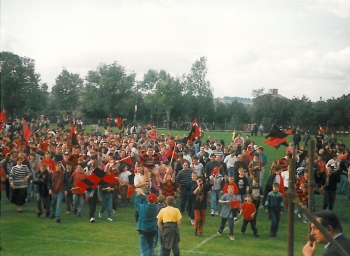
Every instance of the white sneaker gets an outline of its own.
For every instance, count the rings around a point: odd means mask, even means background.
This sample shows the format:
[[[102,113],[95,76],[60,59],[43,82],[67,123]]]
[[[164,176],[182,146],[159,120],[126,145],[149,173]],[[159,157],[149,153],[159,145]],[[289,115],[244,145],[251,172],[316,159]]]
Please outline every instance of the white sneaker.
[[[194,220],[191,219],[191,225],[194,225]]]
[[[214,209],[211,209],[211,216],[214,216]]]
[[[217,209],[215,212],[215,215],[219,215],[219,211]]]
[[[299,218],[302,218],[301,214],[297,214],[298,219]]]
[[[102,214],[103,213],[99,212],[98,217],[101,218],[102,218]]]
[[[234,221],[237,221],[238,220],[237,217],[234,217]]]
[[[91,223],[94,223],[95,222],[95,218],[93,217],[91,217],[90,220]]]
[[[108,221],[113,222],[113,219],[111,218],[107,218]]]
[[[231,240],[235,240],[233,235],[229,235],[229,239]]]

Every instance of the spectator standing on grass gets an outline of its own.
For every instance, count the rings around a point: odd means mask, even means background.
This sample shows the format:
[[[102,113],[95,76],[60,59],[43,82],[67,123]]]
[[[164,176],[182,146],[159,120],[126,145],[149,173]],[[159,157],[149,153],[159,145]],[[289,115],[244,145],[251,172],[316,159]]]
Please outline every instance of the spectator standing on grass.
[[[231,150],[229,155],[228,155],[224,158],[224,162],[226,165],[227,166],[228,176],[234,176],[234,167],[236,160],[237,162],[236,152],[235,150]]]
[[[107,209],[108,217],[107,215],[107,220],[112,222],[113,221],[112,216],[112,211],[113,197],[113,193],[114,189],[115,189],[113,184],[103,184],[105,185],[101,185],[101,195],[102,197],[101,208],[99,212],[99,218],[103,218],[102,217],[103,212]],[[107,169],[106,170],[107,175],[111,175],[110,171],[111,170]]]
[[[43,211],[42,206],[42,201],[45,207],[46,205],[46,217],[50,217],[50,198],[49,191],[47,185],[49,181],[50,175],[47,169],[47,168],[46,164],[40,164],[39,166],[38,177],[37,181],[33,181],[34,185],[38,186],[37,187],[37,200],[36,198],[37,206],[37,217],[39,218],[42,214]]]
[[[199,176],[201,177],[197,177],[197,184],[193,186],[192,191],[193,198],[194,202],[194,235],[202,237],[203,233],[203,229],[206,217],[207,199],[207,197],[208,193],[213,185],[213,176],[210,177],[210,182],[206,183],[204,183],[203,177]]]
[[[95,215],[96,207],[98,199],[98,189],[96,188],[90,188],[85,191],[85,195],[87,198],[89,206],[89,215],[90,223],[94,223],[95,221]],[[92,160],[90,169],[91,169],[90,173],[89,175],[93,174],[95,170],[103,171],[97,167],[97,160],[95,159],[93,160]]]
[[[86,172],[84,172],[85,164],[83,163],[79,163],[76,168],[75,172],[72,175],[72,179],[73,187],[71,188],[73,196],[73,202],[75,214],[77,217],[81,217],[82,210],[84,205],[85,191],[79,188],[80,187],[76,184],[80,181],[88,178],[88,176]]]
[[[259,186],[259,182],[257,179],[253,179],[252,184],[248,191],[248,194],[252,195],[252,203],[255,205],[256,209],[256,213],[254,216],[255,224],[257,219],[258,211],[260,206],[260,202],[264,195],[263,193],[263,189]]]
[[[336,197],[337,183],[341,182],[340,181],[340,177],[339,172],[340,171],[334,170],[332,166],[327,166],[326,169],[326,177],[324,181],[324,188],[323,192],[324,192],[323,210],[326,210],[327,208],[332,211],[333,210]]]
[[[73,190],[69,189],[66,196],[65,197],[67,212],[66,210],[66,215],[68,215],[71,213],[73,205],[73,196],[72,191]],[[71,188],[73,187],[72,179],[73,171],[73,163],[69,161],[66,164],[66,174],[68,182],[68,187]]]
[[[261,185],[263,184],[264,172],[265,168],[268,163],[268,159],[266,154],[264,152],[264,148],[262,147],[260,147],[257,149],[259,157],[259,161],[261,162],[262,166],[260,173],[259,184]]]
[[[313,214],[316,219],[327,231],[330,236],[332,236],[347,253],[350,254],[350,239],[346,238],[343,233],[343,229],[340,222],[339,218],[334,213],[330,211],[326,211],[322,210]],[[339,256],[341,255],[336,249],[327,239],[313,223],[311,223],[311,230],[310,235],[314,238],[315,242],[308,241],[304,247],[303,246],[302,252],[304,256],[311,256],[315,255],[318,242],[319,243],[324,244],[324,256]]]
[[[219,209],[218,205],[218,201],[220,197],[220,192],[224,186],[225,180],[224,182],[224,178],[218,171],[218,173],[211,175],[210,179],[211,177],[213,180],[213,185],[211,189],[211,216],[218,215],[219,215],[219,213],[218,209]]]
[[[182,192],[180,193],[181,201],[180,206],[180,210],[182,214],[185,212],[187,200],[188,200],[189,194],[186,193],[186,187],[187,183],[191,180],[191,176],[192,172],[190,168],[189,169],[189,164],[186,162],[184,162],[182,166],[184,168],[183,169],[179,171],[176,177],[176,183],[178,186],[178,192]]]
[[[11,203],[17,205],[17,211],[22,214],[22,207],[25,203],[25,199],[27,198],[27,191],[28,179],[33,175],[27,166],[22,164],[23,162],[23,158],[19,157],[17,157],[16,161],[16,165],[12,167],[12,168],[9,175],[9,180],[10,186],[13,190],[12,189]]]
[[[137,190],[137,194],[135,198],[135,207],[139,214],[139,216],[136,229],[139,233],[140,237],[140,256],[150,256],[154,255],[155,240],[157,233],[157,219],[158,207],[156,203],[157,201],[157,197],[154,193],[150,193],[147,197],[141,190]]]
[[[229,228],[229,235],[230,240],[234,240],[234,218],[236,214],[237,210],[238,209],[231,209],[231,201],[236,200],[238,200],[238,198],[234,193],[234,187],[232,186],[228,186],[227,191],[219,200],[219,204],[223,204],[222,209],[220,214],[221,218],[220,226],[218,232],[219,235],[222,235],[226,223],[228,220]]]
[[[178,226],[181,225],[181,220],[182,216],[179,209],[173,207],[175,201],[174,197],[170,196],[166,199],[167,207],[161,209],[159,212],[157,217],[159,230],[161,230],[161,235],[160,240],[163,252],[161,255],[166,256],[170,255],[170,251],[173,251],[174,256],[179,256],[180,254],[178,244],[180,240],[180,235],[179,231]]]
[[[52,196],[51,205],[51,219],[52,219],[56,218],[56,222],[59,223],[61,222],[60,216],[61,210],[61,205],[63,197],[63,196],[67,195],[68,185],[68,181],[65,174],[63,173],[61,164],[60,162],[56,162],[55,169],[55,171],[51,172],[51,174],[48,183],[49,194]]]
[[[194,198],[192,194],[192,189],[197,183],[197,177],[198,177],[197,173],[193,172],[192,171],[191,180],[187,183],[185,191],[188,196],[187,213],[191,220],[191,224],[194,225]]]
[[[257,228],[256,227],[256,220],[255,215],[257,214],[257,210],[256,209],[255,204],[252,203],[253,199],[252,195],[248,194],[247,197],[247,201],[242,204],[241,209],[238,215],[238,216],[243,214],[243,224],[241,229],[241,233],[244,234],[246,230],[248,223],[250,223],[250,225],[255,237],[259,237]]]
[[[122,207],[125,206],[129,184],[129,177],[131,174],[129,170],[128,171],[128,167],[125,163],[125,165],[121,165],[120,169],[121,171],[119,175],[119,187],[121,198],[121,205]]]
[[[273,191],[269,192],[266,199],[265,204],[265,212],[269,215],[271,219],[270,232],[270,236],[273,237],[277,237],[277,233],[279,228],[280,218],[284,211],[284,207],[282,194],[279,191],[279,186],[281,186],[277,183],[273,183]]]

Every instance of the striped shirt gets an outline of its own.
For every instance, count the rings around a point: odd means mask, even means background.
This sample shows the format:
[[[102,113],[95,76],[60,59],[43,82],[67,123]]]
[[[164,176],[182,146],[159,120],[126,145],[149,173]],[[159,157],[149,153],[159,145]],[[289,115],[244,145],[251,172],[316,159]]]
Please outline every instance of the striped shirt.
[[[183,190],[184,189],[185,189],[186,184],[191,180],[192,172],[192,170],[191,169],[183,170],[185,169],[181,170],[180,170],[176,177],[176,182],[177,184],[181,184]]]
[[[158,153],[154,153],[153,155],[149,156],[148,157],[147,153],[143,153],[145,154],[140,155],[138,159],[138,163],[141,164],[149,169],[154,168],[157,163],[159,165],[161,161],[161,158]]]
[[[26,165],[16,165],[14,166],[13,166],[10,172],[9,179],[10,184],[13,184],[15,189],[20,188],[26,188],[27,186],[27,182],[24,182],[24,178],[27,177],[29,178],[32,175],[30,170],[29,169]]]

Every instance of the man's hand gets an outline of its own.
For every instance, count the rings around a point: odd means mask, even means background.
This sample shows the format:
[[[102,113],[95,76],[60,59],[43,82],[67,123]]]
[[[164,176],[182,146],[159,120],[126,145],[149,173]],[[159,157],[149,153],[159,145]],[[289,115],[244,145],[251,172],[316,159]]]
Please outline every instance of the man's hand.
[[[315,254],[316,248],[316,242],[314,242],[308,241],[306,245],[303,247],[302,252],[304,256],[313,256]]]

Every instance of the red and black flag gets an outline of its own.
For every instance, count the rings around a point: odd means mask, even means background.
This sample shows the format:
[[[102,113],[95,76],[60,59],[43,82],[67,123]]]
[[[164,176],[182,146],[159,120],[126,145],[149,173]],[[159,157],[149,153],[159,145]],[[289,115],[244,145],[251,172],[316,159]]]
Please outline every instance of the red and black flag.
[[[121,129],[123,125],[122,120],[122,118],[120,116],[119,111],[117,111],[117,116],[115,120],[115,122],[118,128]]]
[[[24,139],[28,142],[30,137],[33,135],[32,131],[30,129],[27,125],[26,121],[23,121],[23,135]]]
[[[266,137],[268,139],[264,141],[264,144],[274,147],[277,149],[282,145],[286,146],[286,147],[288,146],[288,142],[286,138],[290,133],[290,131],[284,132],[278,128],[275,124],[271,129],[269,133]],[[269,137],[271,138],[268,138]]]
[[[195,138],[200,136],[200,132],[197,120],[198,119],[194,118],[191,124],[190,132],[188,136],[188,140],[192,142],[193,142]]]
[[[128,157],[122,158],[120,161],[123,163],[127,164],[131,166],[134,166],[134,164],[131,157],[129,155]]]
[[[74,146],[78,145],[78,141],[76,132],[75,131],[75,127],[73,122],[72,121],[71,131],[70,129],[69,137],[71,140],[71,144]]]
[[[177,159],[177,154],[175,150],[173,149],[175,148],[173,148],[169,149],[165,154],[165,157],[170,161],[172,161],[172,159]]]
[[[84,179],[76,183],[76,187],[78,187],[81,189],[80,190],[84,191],[89,188],[96,188],[100,185],[114,184],[116,182],[116,178],[106,173],[99,168],[95,168],[91,175],[89,175],[87,179]]]

